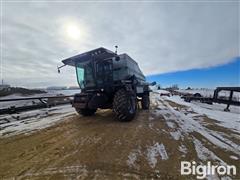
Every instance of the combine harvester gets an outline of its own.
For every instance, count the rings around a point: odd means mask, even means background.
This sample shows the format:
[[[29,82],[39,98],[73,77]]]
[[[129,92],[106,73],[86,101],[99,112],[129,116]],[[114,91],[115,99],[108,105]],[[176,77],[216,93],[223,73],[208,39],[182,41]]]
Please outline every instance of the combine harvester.
[[[149,95],[150,90],[149,85],[155,85],[155,82],[150,84],[146,82],[145,77],[136,62],[131,57],[124,53],[119,55],[117,53],[117,48],[115,53],[107,49],[101,47],[76,56],[71,57],[62,61],[65,64],[59,68],[68,65],[76,67],[76,73],[79,86],[81,89],[81,93],[75,94],[72,104],[78,113],[85,116],[89,116],[94,114],[98,108],[105,109],[112,108],[116,116],[121,121],[129,121],[133,119],[136,113],[138,98],[141,102],[142,109],[149,109],[150,102]]]

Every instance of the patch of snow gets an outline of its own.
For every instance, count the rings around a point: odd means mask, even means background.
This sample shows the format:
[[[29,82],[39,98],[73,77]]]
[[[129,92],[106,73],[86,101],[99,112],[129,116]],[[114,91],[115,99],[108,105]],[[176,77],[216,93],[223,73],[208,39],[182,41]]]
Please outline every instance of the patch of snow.
[[[211,160],[217,160],[223,164],[224,165],[226,165],[226,163],[218,157],[212,152],[204,146],[203,145],[198,139],[194,138],[193,140],[195,147],[195,149],[197,153],[197,155],[199,159],[204,161]]]
[[[47,90],[47,94],[52,95],[62,94],[65,95],[73,95],[77,93],[80,93],[81,90],[79,89],[72,89],[70,90]]]
[[[171,132],[170,131],[170,135],[176,140],[179,140],[182,136],[180,131],[178,129],[177,131]]]
[[[188,106],[193,111],[199,114],[200,115],[205,115],[211,119],[215,119],[215,120],[219,121],[219,125],[233,130],[238,133],[239,133],[240,129],[240,108],[236,108],[236,107],[230,106],[230,108],[232,107],[231,112],[226,112],[222,110],[225,108],[219,108],[220,105],[218,104],[209,105],[207,104],[194,102],[190,103],[186,102],[178,96],[174,96],[170,97],[166,97],[166,99],[167,99],[181,105]],[[224,107],[226,106],[225,104]]]
[[[195,149],[199,158],[200,159],[204,161],[215,160],[216,163],[216,159],[218,161],[220,165],[227,166],[228,164],[226,163],[221,159],[217,156],[211,151],[204,146],[203,145],[198,139],[194,138],[194,142],[193,140],[195,147]],[[210,175],[208,174],[206,178],[206,179],[210,180],[214,179],[218,179],[220,178],[216,175],[218,174]],[[223,177],[221,177],[221,180],[223,179],[224,180],[230,179],[231,180],[231,178],[227,176]]]
[[[24,133],[28,133],[35,130],[43,129],[47,127],[51,126],[58,122],[59,122],[64,119],[64,117],[75,114],[75,110],[70,106],[72,105],[64,105],[60,106],[54,107],[53,108],[29,111],[24,112],[19,114],[5,115],[1,115],[0,118],[0,137],[7,136],[9,136]]]
[[[166,153],[165,146],[161,143],[162,144],[157,143],[155,144],[154,145],[149,147],[147,150],[147,156],[149,164],[152,167],[150,168],[154,168],[156,165],[157,161],[157,157],[160,156],[162,160],[167,160],[168,158],[167,151]]]
[[[161,93],[164,94],[170,94],[170,92],[166,90],[161,89],[159,90],[154,90],[154,92],[161,94]]]
[[[154,120],[154,117],[150,116],[149,119],[150,121]]]
[[[168,127],[172,128],[176,128],[176,126],[173,122],[169,121],[165,122],[167,123]]]
[[[128,156],[127,165],[130,167],[134,167],[135,163],[135,162],[137,159],[137,153],[135,152],[131,152]]]
[[[119,139],[114,142],[118,145],[121,145],[122,144],[120,140],[121,139]]]
[[[188,151],[187,150],[186,145],[185,147],[182,143],[178,148],[179,151],[183,153],[183,154],[187,154]],[[185,156],[186,155],[184,155],[184,156]]]
[[[130,167],[134,167],[137,165],[135,163],[139,155],[140,157],[141,153],[140,147],[137,149],[135,149],[131,152],[130,153],[128,156],[127,165]]]
[[[240,159],[239,158],[233,155],[231,155],[230,158],[236,160]]]
[[[123,179],[141,179],[139,175],[138,174],[128,173],[120,173],[118,174],[124,177]]]

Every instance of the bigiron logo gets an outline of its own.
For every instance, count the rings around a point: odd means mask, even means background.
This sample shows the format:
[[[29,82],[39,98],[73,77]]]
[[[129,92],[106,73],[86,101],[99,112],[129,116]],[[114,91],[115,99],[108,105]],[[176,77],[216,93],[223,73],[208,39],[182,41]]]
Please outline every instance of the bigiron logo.
[[[216,175],[221,176],[228,175],[232,176],[237,174],[236,166],[232,165],[212,165],[210,161],[207,162],[207,165],[196,165],[198,164],[194,161],[191,162],[187,161],[181,161],[181,175],[196,175],[197,179],[202,179],[206,178],[207,175]]]

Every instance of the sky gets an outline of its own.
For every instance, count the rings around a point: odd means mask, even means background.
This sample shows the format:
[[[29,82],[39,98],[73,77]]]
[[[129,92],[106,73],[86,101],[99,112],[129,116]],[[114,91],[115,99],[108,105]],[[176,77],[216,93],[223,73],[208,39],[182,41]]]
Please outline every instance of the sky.
[[[140,67],[149,80],[159,77],[160,84],[170,85],[176,82],[180,85],[202,86],[207,87],[212,86],[218,76],[220,85],[235,84],[239,79],[239,67],[234,69],[234,73],[227,69],[235,63],[237,57],[239,57],[239,1],[209,2],[204,1],[180,2],[109,2],[51,2],[45,1],[41,2],[32,0],[19,2],[11,1],[2,1],[1,12],[1,59],[2,65],[1,74],[5,82],[15,86],[35,87],[58,86],[70,86],[77,85],[74,68],[68,67],[62,69],[61,74],[57,73],[56,67],[61,65],[61,60],[86,51],[100,47],[105,47],[114,51],[114,46],[119,45],[119,53],[127,53],[138,62]],[[199,76],[207,77],[205,73],[209,73],[210,78],[200,80]],[[188,82],[183,78],[186,74],[191,75]],[[199,79],[198,85],[194,79]],[[165,77],[170,78],[167,82]]]
[[[146,78],[150,82],[154,82],[152,81],[158,82],[158,86],[159,85],[163,88],[165,88],[174,85],[172,84],[177,84],[180,88],[184,88],[184,89],[189,87],[192,88],[209,88],[213,89],[217,87],[226,86],[240,86],[240,58],[234,58],[233,61],[227,64],[217,66],[209,68],[195,69],[194,69],[183,71],[167,73],[162,74],[158,75],[151,75]]]

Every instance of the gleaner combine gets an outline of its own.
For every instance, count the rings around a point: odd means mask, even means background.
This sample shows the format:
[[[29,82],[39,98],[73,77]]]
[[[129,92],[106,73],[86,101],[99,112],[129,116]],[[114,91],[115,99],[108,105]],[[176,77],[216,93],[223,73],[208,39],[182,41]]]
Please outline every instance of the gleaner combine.
[[[112,108],[117,117],[121,121],[129,121],[133,119],[136,113],[138,99],[140,99],[142,109],[149,109],[150,102],[149,100],[150,84],[146,82],[145,77],[136,62],[127,54],[118,54],[102,47],[66,59],[61,62],[65,63],[60,68],[66,65],[74,66],[76,69],[77,80],[82,92],[75,94],[74,99],[72,104],[78,113],[85,116],[89,116],[94,114],[98,108],[104,109],[108,108]]]

